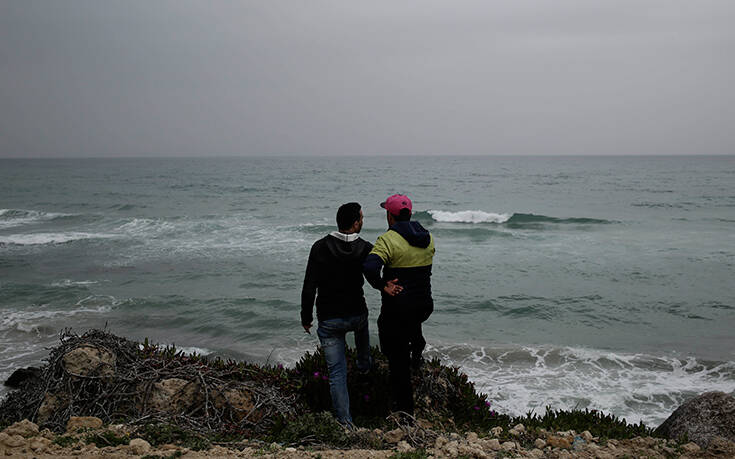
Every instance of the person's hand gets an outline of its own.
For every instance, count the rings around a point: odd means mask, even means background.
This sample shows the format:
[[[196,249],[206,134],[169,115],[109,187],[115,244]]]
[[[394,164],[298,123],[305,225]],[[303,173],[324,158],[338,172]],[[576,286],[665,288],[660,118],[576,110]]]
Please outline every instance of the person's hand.
[[[383,288],[383,291],[387,294],[391,296],[394,296],[400,293],[403,289],[403,287],[395,283],[399,280],[397,278],[386,282],[386,284]]]
[[[311,328],[313,324],[309,323],[311,324],[305,325],[303,325],[303,327],[306,333],[310,334],[310,328]]]

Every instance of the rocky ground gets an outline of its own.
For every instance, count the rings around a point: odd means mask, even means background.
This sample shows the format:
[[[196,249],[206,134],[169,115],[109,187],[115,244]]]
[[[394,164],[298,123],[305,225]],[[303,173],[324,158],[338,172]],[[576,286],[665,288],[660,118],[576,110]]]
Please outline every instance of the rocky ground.
[[[136,436],[135,428],[125,425],[104,425],[98,417],[74,417],[69,420],[66,432],[58,435],[47,429],[39,430],[37,425],[27,420],[16,423],[0,432],[0,455],[15,457],[127,457],[165,458],[230,457],[316,458],[453,458],[457,457],[474,458],[659,458],[735,458],[735,442],[716,437],[705,450],[693,442],[681,444],[674,441],[651,437],[638,437],[626,440],[612,440],[602,441],[587,432],[537,432],[530,436],[521,423],[505,433],[500,427],[488,432],[470,432],[463,436],[456,433],[437,434],[433,445],[425,449],[416,449],[409,443],[415,435],[427,433],[421,426],[398,428],[387,432],[363,430],[363,434],[379,437],[386,449],[325,449],[317,447],[292,447],[275,443],[243,442],[232,444],[214,444],[210,448],[196,451],[180,445],[168,444],[153,446],[147,441]]]

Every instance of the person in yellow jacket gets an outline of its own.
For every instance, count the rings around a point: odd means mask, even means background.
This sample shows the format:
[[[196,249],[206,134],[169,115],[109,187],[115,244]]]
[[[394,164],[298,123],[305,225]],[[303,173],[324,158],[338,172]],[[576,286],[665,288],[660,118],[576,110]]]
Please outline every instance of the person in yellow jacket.
[[[376,243],[363,264],[365,278],[371,286],[381,291],[382,306],[378,322],[380,348],[388,359],[394,410],[414,414],[413,392],[411,382],[411,369],[420,367],[422,360],[421,354],[426,344],[422,332],[422,324],[430,315],[434,308],[430,281],[435,250],[433,237],[419,222],[411,221],[412,203],[408,196],[395,194],[380,205],[385,208],[389,230],[377,238]]]

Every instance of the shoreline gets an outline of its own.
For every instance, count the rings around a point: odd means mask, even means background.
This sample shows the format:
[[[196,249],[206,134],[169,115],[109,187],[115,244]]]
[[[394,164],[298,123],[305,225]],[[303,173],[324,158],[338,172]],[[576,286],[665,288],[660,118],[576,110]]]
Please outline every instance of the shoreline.
[[[488,395],[477,392],[473,383],[456,367],[446,367],[437,358],[425,363],[413,381],[416,405],[416,417],[392,416],[386,392],[388,373],[384,357],[373,348],[375,363],[368,386],[358,383],[352,367],[348,366],[348,382],[357,430],[345,431],[328,412],[331,406],[325,361],[319,351],[304,356],[293,369],[187,355],[175,348],[135,342],[97,329],[80,336],[66,331],[58,347],[51,349],[46,365],[32,374],[0,403],[0,447],[10,454],[98,455],[134,454],[167,457],[171,455],[193,457],[222,455],[292,457],[365,457],[367,450],[372,457],[620,457],[622,452],[653,457],[735,457],[735,443],[703,436],[699,446],[684,435],[656,431],[642,424],[632,424],[595,410],[547,410],[546,414],[515,417],[496,412]]]

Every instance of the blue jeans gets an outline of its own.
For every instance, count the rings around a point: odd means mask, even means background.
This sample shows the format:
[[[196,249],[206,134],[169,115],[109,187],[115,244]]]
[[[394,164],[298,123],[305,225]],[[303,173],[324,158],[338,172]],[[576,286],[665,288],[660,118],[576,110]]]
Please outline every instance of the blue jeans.
[[[346,343],[345,336],[347,332],[354,331],[358,359],[357,366],[361,372],[366,372],[370,369],[371,361],[367,313],[361,315],[344,318],[329,319],[318,322],[317,334],[320,340],[328,368],[329,375],[330,393],[337,420],[342,423],[352,423],[347,385],[347,368],[345,352]]]

